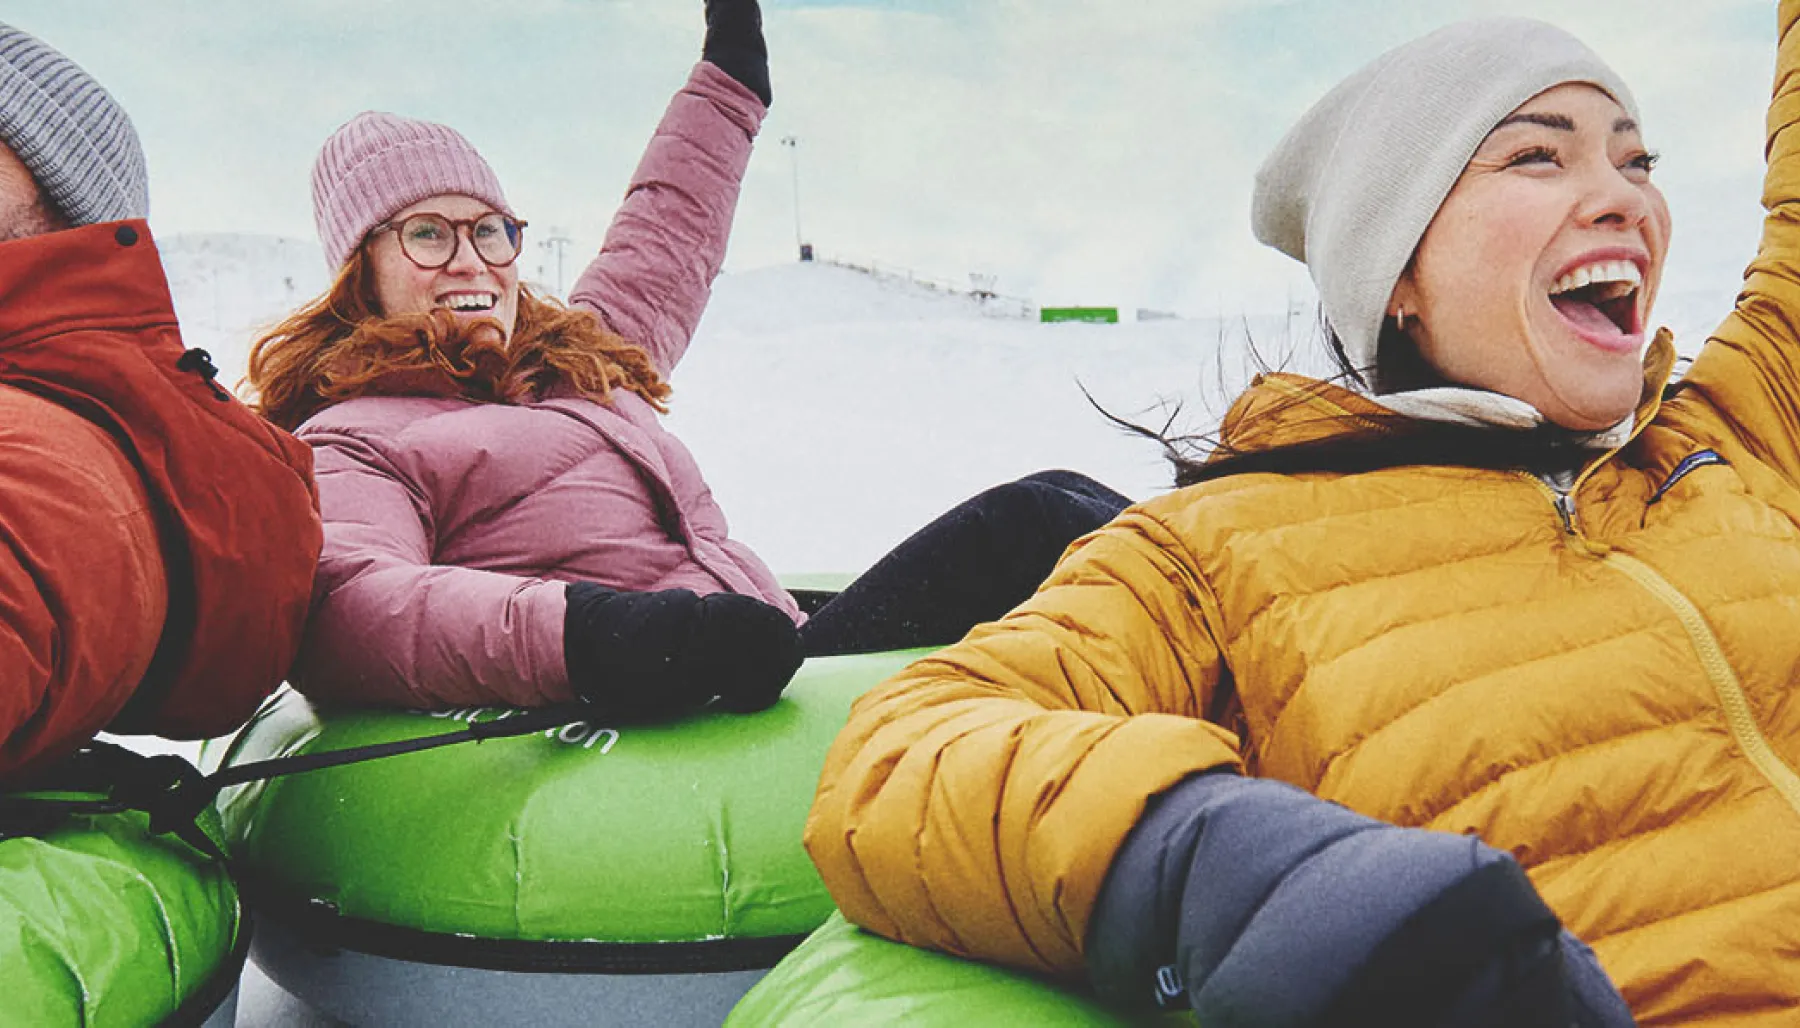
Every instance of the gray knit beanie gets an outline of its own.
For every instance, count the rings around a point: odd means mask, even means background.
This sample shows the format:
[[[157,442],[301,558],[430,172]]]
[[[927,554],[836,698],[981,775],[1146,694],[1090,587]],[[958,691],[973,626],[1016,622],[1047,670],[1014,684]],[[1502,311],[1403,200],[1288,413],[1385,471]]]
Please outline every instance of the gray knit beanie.
[[[1305,263],[1320,293],[1326,318],[1342,341],[1352,365],[1373,368],[1386,307],[1423,234],[1476,150],[1496,124],[1535,95],[1563,83],[1588,83],[1603,89],[1636,119],[1636,104],[1618,75],[1580,41],[1553,25],[1523,18],[1495,17],[1460,22],[1393,49],[1337,85],[1312,107],[1277,146],[1257,174],[1252,219],[1257,239]]]
[[[148,216],[147,172],[140,142],[126,113],[96,81],[62,54],[27,33],[0,22],[0,139],[17,155],[64,217],[74,226]]]

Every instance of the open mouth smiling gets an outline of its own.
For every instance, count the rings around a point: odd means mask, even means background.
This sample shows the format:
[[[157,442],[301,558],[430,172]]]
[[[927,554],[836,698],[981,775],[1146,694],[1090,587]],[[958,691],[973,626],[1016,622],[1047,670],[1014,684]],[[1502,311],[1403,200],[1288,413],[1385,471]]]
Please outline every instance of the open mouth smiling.
[[[437,306],[461,313],[491,313],[497,304],[499,298],[497,294],[483,291],[458,291],[440,295],[436,299]]]
[[[1582,338],[1604,348],[1618,350],[1635,349],[1642,337],[1639,297],[1643,282],[1643,272],[1635,260],[1610,258],[1585,262],[1563,273],[1550,288],[1549,297],[1551,304]]]

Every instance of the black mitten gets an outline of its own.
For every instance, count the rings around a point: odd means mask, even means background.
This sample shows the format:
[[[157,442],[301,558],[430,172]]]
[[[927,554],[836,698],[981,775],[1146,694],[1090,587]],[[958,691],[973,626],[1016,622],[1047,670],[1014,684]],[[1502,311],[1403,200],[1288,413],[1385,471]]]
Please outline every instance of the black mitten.
[[[760,711],[774,704],[802,662],[803,652],[799,631],[789,616],[774,606],[754,598],[728,593],[714,593],[701,599],[701,616],[692,649],[694,673],[716,684],[721,707],[737,714]]]
[[[761,14],[757,0],[705,0],[706,33],[703,45],[703,59],[715,65],[754,93],[767,108],[773,102],[766,45],[762,32]]]
[[[763,709],[775,702],[801,661],[799,637],[794,623],[778,609],[757,599],[722,592],[701,597],[686,589],[623,593],[590,583],[568,585],[563,649],[571,686],[580,697],[599,708],[604,718],[638,722],[666,720],[690,714],[717,698],[725,710],[742,713]]]
[[[602,717],[632,722],[665,720],[696,711],[716,696],[712,683],[688,673],[686,656],[700,618],[701,598],[685,588],[652,592],[620,592],[587,582],[568,585],[564,633],[564,653],[570,684],[579,697],[600,709]]]

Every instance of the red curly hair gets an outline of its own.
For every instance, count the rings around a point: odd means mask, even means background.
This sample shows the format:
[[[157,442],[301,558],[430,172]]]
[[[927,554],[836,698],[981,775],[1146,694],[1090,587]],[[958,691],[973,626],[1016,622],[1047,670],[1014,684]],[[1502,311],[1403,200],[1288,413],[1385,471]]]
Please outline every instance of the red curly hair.
[[[353,252],[328,291],[263,334],[251,349],[246,380],[254,395],[247,401],[261,416],[290,432],[321,409],[361,396],[458,396],[484,402],[519,403],[541,395],[553,385],[565,383],[588,398],[606,403],[616,388],[636,393],[663,413],[670,391],[644,349],[608,331],[592,313],[571,309],[520,284],[515,326],[510,345],[494,319],[465,322],[443,309],[420,314],[382,316],[375,295],[372,264],[361,248]]]

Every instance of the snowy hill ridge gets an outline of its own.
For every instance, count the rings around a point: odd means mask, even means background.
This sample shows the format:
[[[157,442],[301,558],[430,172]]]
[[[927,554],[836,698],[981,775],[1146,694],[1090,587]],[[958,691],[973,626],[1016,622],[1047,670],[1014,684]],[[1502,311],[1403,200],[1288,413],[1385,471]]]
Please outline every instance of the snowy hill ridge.
[[[207,335],[208,343],[190,339],[190,345],[206,345],[224,367],[230,366],[232,381],[240,371],[253,334],[328,288],[329,278],[320,246],[314,242],[262,235],[221,233],[177,235],[157,241],[178,316],[186,333]]]
[[[983,319],[1021,319],[1037,315],[1027,302],[1010,298],[982,298],[930,280],[913,279],[895,271],[834,261],[821,261],[809,264],[779,265],[722,275],[716,282],[703,324],[756,334],[775,334],[790,329],[812,325]]]
[[[1101,416],[1082,391],[1113,414],[1160,426],[1171,403],[1184,406],[1178,428],[1212,429],[1228,400],[1258,371],[1249,341],[1273,363],[1306,373],[1330,373],[1313,335],[1315,314],[1304,304],[1293,313],[1093,325],[1038,323],[972,294],[873,268],[814,261],[722,274],[688,353],[675,373],[671,426],[696,454],[736,531],[779,571],[856,571],[946,507],[986,486],[1051,466],[1083,471],[1137,498],[1166,489],[1171,474],[1155,443],[1130,436]],[[254,334],[326,288],[328,278],[318,246],[310,242],[245,235],[174,236],[160,244],[188,344],[211,349],[227,383],[240,380]],[[1731,295],[1666,292],[1657,312],[1690,354],[1731,304]]]
[[[1128,437],[1092,408],[1082,387],[1113,412],[1134,417],[1172,399],[1186,400],[1200,429],[1223,388],[1248,381],[1242,325],[1203,320],[1106,325],[1044,324],[1011,315],[996,317],[992,302],[930,284],[820,262],[776,266],[721,275],[693,343],[675,374],[671,426],[694,452],[738,533],[781,572],[858,570],[941,510],[986,486],[1051,466],[1085,471],[1134,496],[1165,488],[1169,474],[1154,444]],[[226,382],[240,380],[254,334],[326,288],[327,276],[316,244],[242,235],[176,236],[160,244],[188,344],[211,350]],[[1248,320],[1259,342],[1280,344],[1290,327],[1279,315]]]
[[[209,348],[230,381],[240,376],[255,335],[330,286],[321,248],[313,241],[253,234],[201,233],[173,235],[158,242],[178,315],[192,345]],[[948,318],[1035,318],[1036,310],[1028,301],[1010,297],[980,297],[967,290],[872,261],[822,260],[811,266],[781,266],[721,276],[708,309],[708,322],[755,333],[768,333],[803,325],[876,321],[930,321]],[[766,303],[762,295],[772,290],[782,296],[779,303]],[[553,292],[546,284],[534,283],[542,292]]]

